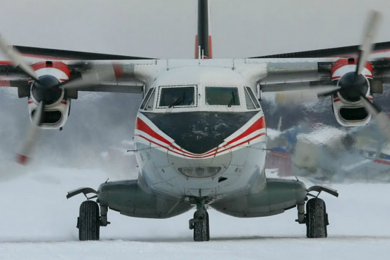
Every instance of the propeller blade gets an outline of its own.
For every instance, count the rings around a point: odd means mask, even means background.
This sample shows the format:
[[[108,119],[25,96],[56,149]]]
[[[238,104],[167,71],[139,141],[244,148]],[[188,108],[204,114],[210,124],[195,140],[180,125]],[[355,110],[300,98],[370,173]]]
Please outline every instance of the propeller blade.
[[[390,121],[387,115],[377,106],[371,102],[363,95],[362,94],[360,98],[364,105],[367,111],[372,117],[375,121],[377,125],[380,130],[384,135],[389,142],[390,140]]]
[[[337,93],[342,88],[338,87],[334,87],[334,89],[324,92],[321,92],[317,93],[318,98],[323,97],[329,96]]]
[[[27,136],[23,144],[19,154],[17,156],[17,162],[24,165],[29,161],[31,153],[36,143],[42,120],[43,113],[45,108],[45,105],[43,101],[41,101],[33,117],[32,123],[29,128],[28,131]]]
[[[361,74],[363,69],[365,66],[369,56],[372,51],[374,47],[374,38],[375,38],[378,31],[379,25],[381,21],[381,14],[377,11],[371,11],[368,22],[366,26],[365,31],[363,35],[363,40],[362,44],[359,48],[359,55],[357,63],[356,74]]]
[[[337,92],[340,88],[336,86],[332,85],[318,85],[314,87],[312,86],[305,89],[303,87],[301,90],[291,91],[280,91],[275,93],[275,102],[279,105],[286,105],[284,106],[292,105],[296,105],[309,102],[316,101],[318,100],[322,93],[326,93],[335,91]]]
[[[75,80],[68,81],[60,85],[60,88],[65,89],[80,89],[87,88],[93,86],[99,85],[106,81],[116,81],[120,77],[121,77],[123,73],[120,66],[109,64],[100,64],[93,67],[87,72],[83,74],[81,78],[73,79]]]
[[[0,48],[3,53],[10,59],[14,67],[19,67],[26,74],[30,77],[37,81],[39,81],[38,77],[35,72],[29,64],[25,62],[21,54],[17,50],[13,48],[9,45],[7,43],[1,35],[0,36]]]

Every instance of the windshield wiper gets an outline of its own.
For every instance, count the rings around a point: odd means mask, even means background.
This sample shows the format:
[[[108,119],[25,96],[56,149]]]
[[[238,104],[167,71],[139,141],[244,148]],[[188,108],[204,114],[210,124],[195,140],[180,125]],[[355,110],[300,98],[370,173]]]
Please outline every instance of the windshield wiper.
[[[232,97],[228,104],[228,107],[232,107],[231,106],[236,104],[235,99],[235,95],[233,91],[232,92]]]
[[[180,104],[185,100],[185,93],[183,90],[183,94],[181,98],[176,99],[173,103],[168,106],[168,108],[171,108]]]

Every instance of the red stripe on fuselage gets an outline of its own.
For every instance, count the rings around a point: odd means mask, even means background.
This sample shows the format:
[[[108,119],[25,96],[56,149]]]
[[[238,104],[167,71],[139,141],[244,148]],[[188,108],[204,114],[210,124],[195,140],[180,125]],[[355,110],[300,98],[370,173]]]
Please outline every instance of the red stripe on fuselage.
[[[265,122],[264,117],[262,117],[259,119],[243,133],[229,142],[225,145],[219,149],[217,147],[205,153],[197,155],[198,154],[191,153],[177,147],[171,142],[157,133],[142,120],[139,118],[137,118],[136,123],[136,129],[141,131],[156,139],[165,144],[169,147],[159,144],[158,142],[153,141],[146,137],[142,135],[137,134],[136,136],[140,137],[150,142],[177,154],[191,158],[203,158],[210,157],[243,144],[251,141],[260,136],[265,135],[265,133],[262,133],[242,142],[231,147],[226,147],[227,145],[232,144],[248,136],[258,130],[265,128]]]
[[[180,152],[180,154],[184,154],[193,155],[193,153],[190,153],[179,148],[172,144],[173,143],[169,141],[157,133],[152,129],[143,121],[139,118],[137,118],[136,125],[136,129],[144,132],[150,136],[168,145],[174,149],[179,150]],[[216,149],[215,147],[214,149],[206,153],[206,154],[213,153]],[[148,139],[147,139],[148,141],[150,140]]]
[[[171,147],[176,148],[173,146],[169,147],[165,146],[153,141],[146,137],[141,135],[136,134],[136,136],[137,136],[146,140],[149,142],[168,150],[176,154],[184,156],[188,158],[197,159],[203,159],[209,157],[215,156],[221,153],[234,148],[242,145],[243,144],[248,143],[253,140],[266,134],[264,132],[253,137],[248,140],[246,140],[231,147],[225,148],[212,153],[211,151],[206,154],[198,155],[191,155],[185,154],[185,151],[181,150],[181,152],[176,151],[171,149]],[[216,148],[212,150],[214,151],[218,149]]]
[[[259,119],[250,127],[244,132],[240,135],[235,138],[224,145],[224,147],[229,145],[249,135],[258,130],[265,128],[265,121],[264,117],[262,117]]]
[[[171,145],[171,142],[170,142],[166,139],[158,134],[153,130],[143,121],[139,118],[137,118],[136,125],[136,129],[142,131],[164,143]]]

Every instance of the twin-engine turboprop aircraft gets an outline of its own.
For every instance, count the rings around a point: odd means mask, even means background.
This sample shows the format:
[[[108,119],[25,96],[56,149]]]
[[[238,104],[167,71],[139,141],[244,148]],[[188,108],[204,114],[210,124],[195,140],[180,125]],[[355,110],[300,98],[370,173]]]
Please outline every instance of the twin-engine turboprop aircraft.
[[[94,194],[81,204],[77,225],[80,240],[99,240],[101,227],[109,224],[107,216],[108,208],[128,216],[148,218],[170,218],[196,207],[194,217],[188,222],[196,241],[206,241],[210,239],[208,207],[236,217],[258,217],[274,215],[295,207],[299,210],[297,222],[307,226],[307,238],[327,237],[328,218],[324,201],[311,193],[324,191],[337,196],[338,192],[321,186],[307,187],[299,180],[270,179],[265,176],[266,145],[267,141],[265,119],[259,100],[261,92],[290,90],[317,91],[323,96],[331,96],[336,119],[343,125],[363,125],[373,117],[389,139],[389,120],[372,102],[372,94],[381,92],[382,84],[390,80],[389,60],[367,61],[370,52],[390,48],[390,41],[373,46],[373,38],[379,19],[379,13],[372,13],[362,46],[357,46],[280,55],[275,57],[264,57],[240,59],[213,59],[208,24],[209,16],[207,0],[199,0],[198,13],[197,58],[190,60],[163,60],[15,46],[11,48],[2,39],[0,46],[10,61],[0,62],[0,75],[7,78],[8,85],[18,88],[19,97],[27,97],[32,127],[18,157],[19,162],[26,163],[31,155],[40,128],[60,129],[67,121],[71,99],[77,99],[77,91],[101,91],[145,94],[136,119],[135,138],[136,156],[139,167],[138,180],[104,182],[97,191],[91,188],[81,188],[68,193],[68,198],[78,194]],[[54,58],[30,64],[24,61],[22,56],[27,54]],[[316,58],[321,55],[333,58]],[[347,54],[347,58],[338,58]]]

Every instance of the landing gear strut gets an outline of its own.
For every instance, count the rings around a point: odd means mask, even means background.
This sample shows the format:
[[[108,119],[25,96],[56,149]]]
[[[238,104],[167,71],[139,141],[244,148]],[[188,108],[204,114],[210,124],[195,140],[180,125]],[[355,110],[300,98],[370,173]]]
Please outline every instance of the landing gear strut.
[[[205,207],[204,201],[200,202],[202,203],[197,203],[197,209],[195,213],[194,214],[194,218],[189,221],[189,228],[194,230],[193,237],[195,242],[196,241],[209,241],[210,239],[209,224],[209,216],[207,211]]]

